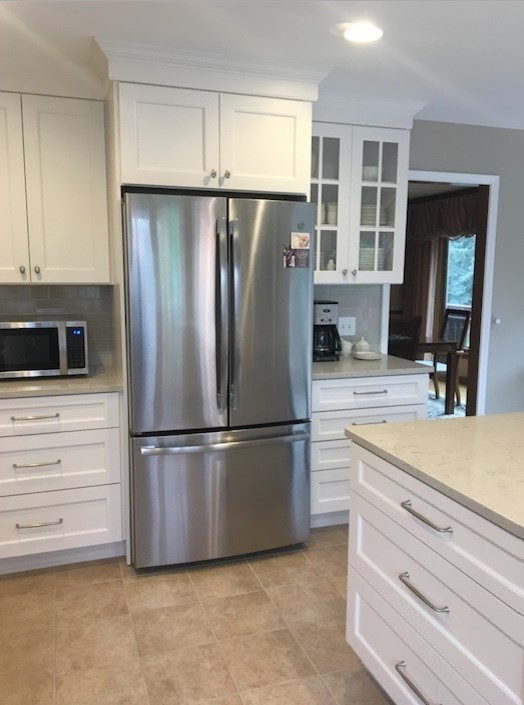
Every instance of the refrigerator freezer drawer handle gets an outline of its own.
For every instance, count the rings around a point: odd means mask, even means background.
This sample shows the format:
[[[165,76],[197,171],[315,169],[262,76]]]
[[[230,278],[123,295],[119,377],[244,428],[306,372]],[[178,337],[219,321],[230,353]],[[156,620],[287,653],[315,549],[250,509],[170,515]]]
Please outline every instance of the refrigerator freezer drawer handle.
[[[258,446],[272,444],[289,443],[306,440],[310,434],[303,432],[298,433],[268,438],[239,441],[235,441],[188,446],[161,447],[149,446],[141,447],[140,454],[145,456],[196,453],[216,451],[221,451],[229,449]]]

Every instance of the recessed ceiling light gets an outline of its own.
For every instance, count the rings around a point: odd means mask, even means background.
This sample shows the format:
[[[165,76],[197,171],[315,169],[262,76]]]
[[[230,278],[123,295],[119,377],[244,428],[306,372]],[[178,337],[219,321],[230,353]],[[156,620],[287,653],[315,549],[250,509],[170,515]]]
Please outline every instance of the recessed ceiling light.
[[[375,41],[379,39],[383,36],[383,32],[379,27],[368,21],[360,21],[352,23],[345,23],[339,24],[332,28],[332,33],[338,36],[343,36],[346,40],[358,43],[367,43]]]

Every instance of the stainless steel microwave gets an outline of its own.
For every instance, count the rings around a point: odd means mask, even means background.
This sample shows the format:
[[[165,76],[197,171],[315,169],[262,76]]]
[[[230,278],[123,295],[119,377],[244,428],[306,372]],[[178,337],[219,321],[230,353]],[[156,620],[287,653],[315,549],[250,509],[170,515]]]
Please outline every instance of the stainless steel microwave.
[[[33,322],[0,322],[0,379],[48,376],[63,376],[88,374],[87,325],[85,321],[37,321]]]

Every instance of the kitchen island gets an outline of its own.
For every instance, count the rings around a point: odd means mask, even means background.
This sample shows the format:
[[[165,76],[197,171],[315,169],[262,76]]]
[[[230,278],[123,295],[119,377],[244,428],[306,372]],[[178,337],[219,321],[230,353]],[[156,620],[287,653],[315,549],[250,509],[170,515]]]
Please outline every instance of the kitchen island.
[[[524,693],[524,413],[455,419],[427,420],[391,425],[348,427],[345,434],[351,439],[351,494],[347,640],[396,704],[422,702],[471,705],[523,705]]]

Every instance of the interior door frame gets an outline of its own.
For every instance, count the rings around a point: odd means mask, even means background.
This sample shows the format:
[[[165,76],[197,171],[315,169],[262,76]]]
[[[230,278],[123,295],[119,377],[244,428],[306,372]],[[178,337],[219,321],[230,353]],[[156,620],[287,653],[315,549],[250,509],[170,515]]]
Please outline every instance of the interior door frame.
[[[415,181],[458,184],[479,186],[484,185],[489,187],[489,195],[487,216],[486,243],[484,266],[484,274],[482,288],[482,308],[480,324],[480,334],[478,364],[476,415],[485,415],[487,375],[489,347],[492,318],[492,300],[497,216],[498,208],[500,177],[496,175],[408,170],[408,181]],[[387,352],[387,335],[389,312],[390,285],[383,285],[381,335],[382,344],[381,348],[382,352]]]

